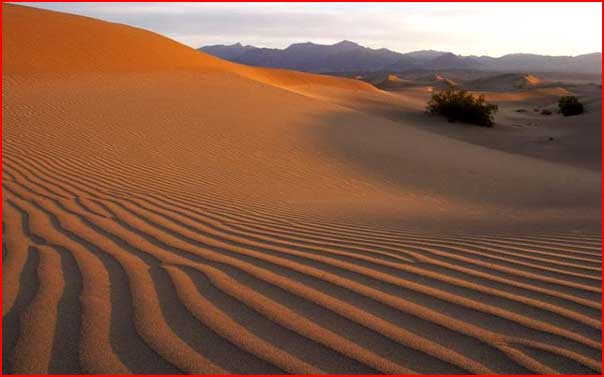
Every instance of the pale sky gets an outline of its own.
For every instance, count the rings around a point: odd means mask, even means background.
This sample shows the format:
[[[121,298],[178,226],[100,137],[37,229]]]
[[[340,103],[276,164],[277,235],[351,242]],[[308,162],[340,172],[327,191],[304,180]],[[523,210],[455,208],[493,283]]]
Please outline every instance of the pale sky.
[[[489,55],[494,57],[517,52],[551,55],[574,55],[602,51],[602,3],[596,3],[76,3],[30,3],[21,4],[88,16],[131,25],[154,31],[196,48],[204,45],[241,43],[264,47],[284,48],[293,43],[312,41],[316,43],[331,44],[345,39],[373,48],[386,48],[400,52],[428,49],[449,51],[464,55]]]

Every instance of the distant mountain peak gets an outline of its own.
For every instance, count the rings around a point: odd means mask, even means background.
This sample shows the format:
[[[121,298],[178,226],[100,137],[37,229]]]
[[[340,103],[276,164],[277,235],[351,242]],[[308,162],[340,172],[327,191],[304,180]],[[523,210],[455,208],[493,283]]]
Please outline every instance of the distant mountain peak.
[[[308,41],[307,42],[303,42],[291,44],[289,47],[294,46],[314,46],[319,45],[312,42]]]
[[[295,43],[284,49],[268,48],[259,48],[238,43],[228,46],[221,45],[201,47],[200,50],[227,60],[250,65],[283,68],[319,73],[368,72],[382,71],[401,72],[416,69],[438,70],[457,69],[483,70],[505,72],[552,72],[601,73],[601,60],[602,54],[598,52],[576,56],[547,56],[523,53],[508,54],[497,58],[485,56],[464,56],[444,51],[438,51],[429,49],[404,53],[400,53],[383,48],[375,49],[362,46],[350,40],[343,40],[331,45],[310,42]]]
[[[231,61],[235,60],[240,57],[247,52],[257,49],[256,47],[248,45],[243,45],[239,42],[231,45],[222,45],[206,46],[198,49],[212,55]]]
[[[335,47],[361,47],[360,45],[354,42],[347,40],[343,40],[333,45]]]

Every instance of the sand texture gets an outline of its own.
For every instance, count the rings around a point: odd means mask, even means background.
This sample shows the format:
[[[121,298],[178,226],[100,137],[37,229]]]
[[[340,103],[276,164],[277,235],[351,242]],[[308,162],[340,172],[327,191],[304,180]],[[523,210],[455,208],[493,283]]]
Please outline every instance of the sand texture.
[[[148,31],[86,18],[3,3],[3,123],[2,127],[3,273],[3,372],[8,373],[385,373],[389,374],[432,373],[601,373],[601,302],[600,171],[591,154],[576,157],[536,146],[538,152],[503,136],[501,144],[464,134],[463,126],[457,136],[434,130],[449,124],[421,113],[428,91],[386,92],[359,80],[242,66],[217,59]],[[546,94],[537,92],[513,99],[527,101]]]

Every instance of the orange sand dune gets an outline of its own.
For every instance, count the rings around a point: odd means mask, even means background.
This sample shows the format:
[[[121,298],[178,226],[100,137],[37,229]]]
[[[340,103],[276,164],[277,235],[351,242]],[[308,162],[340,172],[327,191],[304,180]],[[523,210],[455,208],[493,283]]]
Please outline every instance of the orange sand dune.
[[[531,74],[509,73],[501,74],[469,81],[464,84],[471,89],[480,90],[490,90],[497,91],[515,89],[528,89],[537,87],[543,84],[541,79]]]
[[[118,24],[113,24],[93,19],[47,11],[43,12],[24,12],[20,6],[9,6],[4,9],[6,18],[3,34],[4,41],[3,51],[10,57],[4,64],[4,73],[16,76],[47,75],[62,75],[131,72],[141,73],[146,72],[184,71],[233,73],[281,87],[293,87],[313,85],[324,85],[345,89],[366,90],[371,91],[376,89],[372,86],[359,80],[337,78],[284,70],[256,68],[230,63],[190,48],[162,36],[140,29]],[[74,34],[65,39],[65,30],[73,30]],[[28,53],[18,53],[22,49],[27,49]]]
[[[381,104],[401,99],[360,81],[236,65],[204,55],[153,33],[81,17],[3,4],[3,373],[17,373],[597,373],[601,373],[601,302],[600,175],[596,172],[489,149],[426,132],[417,127],[417,117],[402,113],[398,122],[379,116]]]

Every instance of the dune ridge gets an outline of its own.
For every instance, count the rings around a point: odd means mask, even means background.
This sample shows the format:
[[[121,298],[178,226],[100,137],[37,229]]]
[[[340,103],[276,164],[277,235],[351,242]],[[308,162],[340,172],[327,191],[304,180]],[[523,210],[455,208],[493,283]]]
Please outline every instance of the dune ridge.
[[[361,111],[349,99],[392,98],[362,81],[237,65],[204,55],[153,33],[81,17],[3,4],[3,115],[3,368],[5,373],[347,373],[351,374],[476,373],[601,373],[601,241],[599,231],[599,175],[593,172],[487,149],[416,130]],[[535,191],[516,189],[521,181]]]
[[[201,52],[154,33],[125,25],[108,23],[100,20],[50,11],[38,12],[24,12],[19,5],[3,7],[6,20],[3,36],[6,41],[3,45],[3,49],[9,57],[4,65],[3,73],[13,76],[25,76],[40,75],[61,76],[79,74],[118,73],[132,73],[178,71],[228,72],[284,88],[307,86],[311,84],[333,86],[338,88],[374,91],[372,86],[361,81],[278,69],[264,69],[231,63]],[[78,32],[65,38],[65,30],[73,30]],[[27,54],[16,52],[24,48],[28,50]]]

